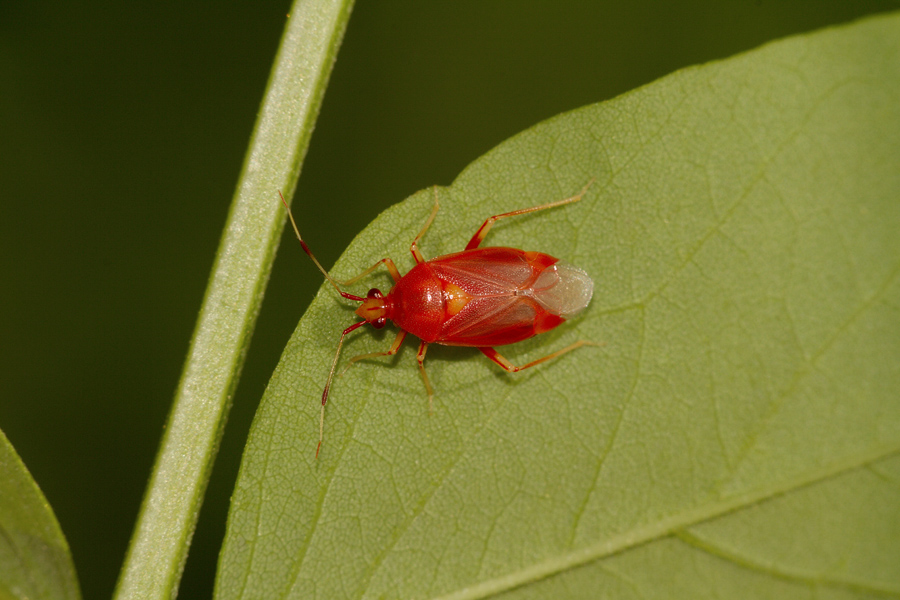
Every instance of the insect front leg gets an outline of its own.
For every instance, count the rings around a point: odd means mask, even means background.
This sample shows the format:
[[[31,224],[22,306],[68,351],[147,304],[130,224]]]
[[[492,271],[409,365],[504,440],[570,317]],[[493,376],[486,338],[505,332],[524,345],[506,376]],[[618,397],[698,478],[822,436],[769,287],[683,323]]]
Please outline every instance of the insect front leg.
[[[398,351],[407,334],[406,330],[399,330],[389,350],[381,352],[376,352],[363,354],[352,357],[340,373],[340,377],[356,362],[367,359],[395,355]]]
[[[377,262],[367,269],[359,274],[347,280],[342,281],[338,280],[333,280],[339,285],[345,287],[353,284],[372,272],[381,265],[384,264],[396,284],[402,278],[397,268],[391,258],[385,257]]]
[[[423,227],[411,243],[410,250],[417,264],[420,264],[426,262],[418,247],[418,243],[430,227],[436,216],[439,209],[438,190],[437,186],[434,186],[434,205],[431,213]]]
[[[429,414],[433,413],[433,398],[434,392],[424,367],[424,359],[428,344],[423,341],[420,344],[417,354],[417,361],[428,396],[429,404]]]
[[[352,364],[358,361],[378,357],[395,355],[398,351],[407,334],[406,330],[400,330],[397,335],[391,347],[387,351],[370,353],[360,355],[353,357],[340,373],[341,377]],[[428,344],[425,342],[421,342],[416,357],[417,361],[429,399],[429,412],[433,412],[433,398],[434,392],[424,367],[424,359]]]
[[[518,372],[556,358],[580,347],[588,345],[593,346],[601,345],[594,342],[584,340],[580,340],[562,349],[540,358],[521,366],[514,365],[501,355],[492,347],[479,347],[478,349],[490,359],[506,371],[511,373]]]
[[[478,247],[490,230],[494,223],[500,219],[548,209],[567,204],[579,201],[594,182],[593,178],[577,195],[561,200],[529,208],[522,209],[489,217],[476,232],[466,246],[465,250],[470,250]]]

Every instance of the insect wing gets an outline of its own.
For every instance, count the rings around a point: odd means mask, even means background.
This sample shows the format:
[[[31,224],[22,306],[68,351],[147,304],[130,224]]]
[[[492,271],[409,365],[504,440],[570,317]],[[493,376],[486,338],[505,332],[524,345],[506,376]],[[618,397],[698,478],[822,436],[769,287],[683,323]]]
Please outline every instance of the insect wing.
[[[558,260],[549,255],[510,248],[493,247],[473,250],[437,258],[429,264],[443,284],[448,314],[443,326],[440,343],[451,345],[482,346],[510,344],[551,329],[563,322],[565,317],[560,309],[572,314],[574,306],[584,301],[584,286],[579,278],[569,276],[570,267],[565,268],[567,286],[556,290],[561,282],[557,268]],[[576,294],[572,294],[572,289],[581,291]]]
[[[499,247],[486,247],[457,253],[439,257],[429,262],[436,275],[443,281],[460,288],[472,296],[513,295],[515,291],[527,288],[537,277],[543,269],[557,261],[553,256],[537,253],[527,253],[519,249]]]
[[[585,271],[563,261],[559,261],[542,272],[531,286],[535,299],[547,310],[566,319],[571,318],[586,308],[591,299],[593,291],[593,282]]]

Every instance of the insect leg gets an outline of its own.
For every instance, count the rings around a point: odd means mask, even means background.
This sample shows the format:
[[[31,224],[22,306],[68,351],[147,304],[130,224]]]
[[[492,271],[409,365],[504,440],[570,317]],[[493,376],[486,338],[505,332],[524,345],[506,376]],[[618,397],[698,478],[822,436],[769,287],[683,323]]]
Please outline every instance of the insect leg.
[[[425,260],[418,248],[418,243],[425,234],[434,220],[439,209],[439,203],[438,199],[437,186],[433,186],[435,203],[431,213],[423,227],[411,243],[410,250],[417,264],[425,262]]]
[[[384,264],[392,277],[395,283],[400,280],[401,276],[397,268],[391,258],[385,257],[361,273],[347,280],[334,280],[339,286],[349,286],[361,279],[372,272],[382,264]]]
[[[426,373],[424,366],[424,359],[428,344],[423,341],[420,344],[417,354],[417,362],[427,391],[429,402],[429,413],[433,413],[433,398],[434,392]]]
[[[479,347],[478,349],[490,359],[506,371],[513,373],[535,366],[558,357],[580,347],[588,345],[595,346],[600,346],[596,342],[581,340],[562,349],[540,358],[521,366],[514,365],[501,355],[492,347]]]
[[[352,357],[340,373],[340,377],[356,362],[361,360],[385,356],[391,356],[397,353],[406,336],[407,332],[404,330],[399,330],[389,350],[381,352],[376,352],[363,354]]]
[[[478,247],[488,233],[495,222],[503,218],[511,217],[552,208],[579,201],[584,195],[595,180],[591,179],[588,183],[577,195],[561,200],[529,208],[521,209],[489,217],[475,233],[464,250],[470,250]]]

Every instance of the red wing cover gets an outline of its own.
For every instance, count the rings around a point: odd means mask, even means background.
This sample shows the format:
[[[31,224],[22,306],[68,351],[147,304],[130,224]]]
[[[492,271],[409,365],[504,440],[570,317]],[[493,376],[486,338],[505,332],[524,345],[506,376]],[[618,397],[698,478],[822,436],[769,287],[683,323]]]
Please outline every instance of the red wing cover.
[[[468,300],[460,310],[445,320],[441,334],[441,343],[450,345],[483,346],[503,345],[526,339],[536,334],[553,328],[564,320],[552,304],[554,300],[552,290],[559,282],[556,266],[557,259],[545,254],[500,247],[488,247],[436,258],[430,264],[434,272],[443,283],[446,294],[466,296]]]

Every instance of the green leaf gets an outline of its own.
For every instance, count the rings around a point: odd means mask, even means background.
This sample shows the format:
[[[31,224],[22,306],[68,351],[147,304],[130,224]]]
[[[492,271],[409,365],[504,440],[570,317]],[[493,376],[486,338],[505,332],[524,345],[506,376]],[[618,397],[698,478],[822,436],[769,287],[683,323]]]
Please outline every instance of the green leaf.
[[[601,343],[516,375],[504,373],[474,350],[432,345],[425,364],[437,394],[430,414],[410,341],[394,359],[365,360],[337,379],[328,405],[322,454],[315,460],[320,396],[340,331],[354,321],[351,305],[324,285],[285,350],[256,417],[235,491],[217,584],[218,598],[439,598],[734,597],[862,597],[900,594],[900,271],[900,17],[895,14],[785,40],[728,60],[684,70],[615,100],[567,113],[515,136],[472,164],[449,188],[440,190],[441,211],[420,246],[427,257],[460,250],[485,216],[567,197],[597,179],[581,203],[498,223],[486,242],[547,252],[580,266],[595,278],[595,298],[583,316],[535,339],[500,350],[519,365],[583,338]],[[334,268],[336,277],[349,277],[387,254],[405,271],[412,264],[407,247],[429,212],[433,192],[427,189],[383,214],[359,236]],[[354,354],[388,349],[392,332],[351,335],[342,362]],[[352,291],[390,284],[381,273],[357,284]]]
[[[68,545],[50,506],[32,477],[4,433],[0,430],[0,599],[79,599],[80,594],[75,571]]]

